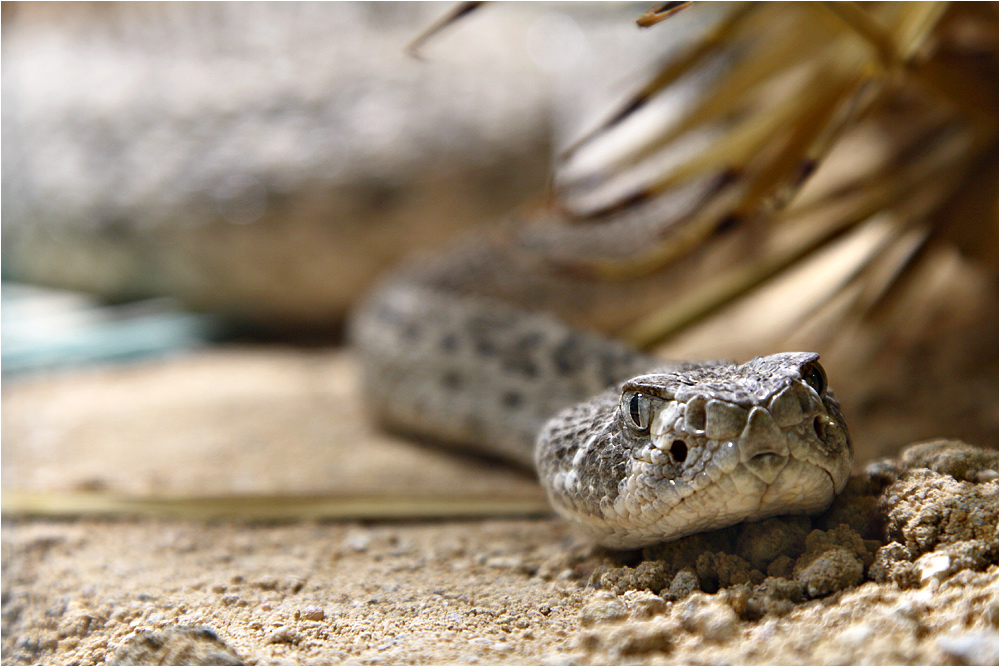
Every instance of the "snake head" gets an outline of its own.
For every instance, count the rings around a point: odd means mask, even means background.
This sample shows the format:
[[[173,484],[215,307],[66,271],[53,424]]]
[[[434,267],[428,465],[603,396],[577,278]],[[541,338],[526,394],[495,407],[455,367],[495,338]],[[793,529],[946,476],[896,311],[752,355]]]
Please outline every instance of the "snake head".
[[[823,511],[845,486],[853,460],[847,428],[816,353],[802,352],[758,357],[745,364],[723,364],[638,376],[624,384],[618,411],[622,437],[633,457],[632,478],[622,482],[653,497],[645,511],[664,517],[668,532],[685,534],[747,520],[758,520],[772,515]]]
[[[848,430],[815,352],[793,352],[756,358],[744,364],[721,362],[668,368],[635,377],[624,383],[611,419],[606,424],[607,444],[593,446],[606,470],[618,475],[613,484],[602,485],[604,496],[588,504],[594,514],[601,514],[602,522],[589,521],[586,528],[606,545],[629,548],[674,539],[690,534],[781,514],[815,513],[826,509],[847,482],[853,460]],[[588,466],[588,455],[582,452],[577,459],[582,468]],[[612,466],[607,459],[614,452],[624,453]]]

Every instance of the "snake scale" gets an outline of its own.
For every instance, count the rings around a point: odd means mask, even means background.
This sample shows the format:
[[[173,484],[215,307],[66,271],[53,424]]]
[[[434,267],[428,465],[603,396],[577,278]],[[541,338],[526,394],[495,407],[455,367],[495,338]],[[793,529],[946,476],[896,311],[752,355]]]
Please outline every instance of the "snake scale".
[[[482,288],[493,277],[524,282],[519,288],[528,302],[551,287],[532,283],[524,266],[505,266],[498,274],[496,252],[467,253],[459,263],[420,262],[389,277],[365,300],[352,320],[351,335],[362,362],[362,390],[368,409],[382,425],[396,431],[462,445],[534,468],[554,508],[603,545],[615,548],[636,548],[771,515],[822,512],[845,486],[853,461],[848,431],[815,353],[798,352],[759,357],[745,364],[720,361],[666,363],[603,334],[592,332],[569,320],[584,306],[563,308],[564,317],[546,311],[537,302],[527,308],[505,298],[511,290]],[[569,297],[555,289],[561,304]]]

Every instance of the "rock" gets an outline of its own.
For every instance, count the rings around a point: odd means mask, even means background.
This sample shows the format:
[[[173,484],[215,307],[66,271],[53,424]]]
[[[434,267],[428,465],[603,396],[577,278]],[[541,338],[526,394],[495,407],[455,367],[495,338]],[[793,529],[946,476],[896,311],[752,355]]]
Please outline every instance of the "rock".
[[[493,16],[490,26],[465,25],[444,39],[431,64],[407,56],[404,45],[440,14],[440,6],[314,5],[112,7],[59,13],[25,6],[5,16],[3,76],[5,145],[3,158],[5,275],[118,299],[170,295],[195,308],[219,312],[259,325],[330,325],[381,270],[406,253],[439,243],[505,212],[543,187],[547,169],[551,94],[548,75],[525,52],[521,30],[532,22],[531,13],[505,12]]]
[[[622,620],[628,616],[628,611],[623,601],[616,595],[609,591],[598,591],[589,603],[582,608],[580,618],[583,626],[587,627],[602,623]]]
[[[807,598],[806,593],[807,582],[797,579],[771,576],[767,578],[762,584],[755,586],[744,610],[733,607],[741,617],[751,620],[758,618],[767,612],[780,616],[789,612],[795,604],[802,602]]]
[[[362,553],[368,550],[372,543],[373,538],[371,533],[366,531],[356,531],[348,534],[344,539],[345,545],[351,550],[358,553]]]
[[[265,639],[265,642],[269,644],[288,644],[293,645],[298,643],[300,639],[296,633],[287,627],[280,627],[269,633]]]
[[[874,555],[868,550],[868,545],[858,533],[845,524],[843,524],[832,529],[824,531],[820,530],[813,531],[807,536],[804,557],[816,553],[820,553],[832,547],[842,547],[852,553],[868,567],[874,559]]]
[[[874,561],[869,570],[869,578],[877,582],[893,581],[904,587],[915,586],[918,580],[917,576],[908,557],[906,549],[899,542],[891,542],[877,550]]]
[[[246,664],[241,657],[209,628],[200,626],[176,626],[158,631],[143,631],[128,639],[115,651],[110,664],[121,665],[241,665]]]
[[[915,469],[906,473],[883,493],[880,505],[887,516],[887,534],[890,539],[903,545],[910,560],[939,547],[971,541],[981,546],[979,557],[973,557],[973,567],[979,569],[997,561],[998,484],[995,479],[979,484],[958,480],[951,476],[924,469]],[[971,556],[972,548],[965,551]]]
[[[782,554],[768,564],[766,574],[770,577],[775,577],[790,578],[792,577],[795,560],[787,555]]]
[[[676,601],[682,600],[699,588],[699,579],[693,568],[689,567],[681,570],[674,577],[665,595],[669,600]]]
[[[933,578],[942,579],[951,571],[952,561],[950,555],[944,552],[931,552],[920,557],[914,564],[915,569],[918,574],[920,583],[923,584]]]
[[[656,618],[643,622],[634,622],[628,623],[617,629],[608,637],[606,649],[613,654],[624,656],[646,654],[656,651],[665,653],[671,650],[672,644],[680,629],[675,621],[662,618]]]
[[[305,620],[314,621],[324,621],[326,617],[326,611],[321,607],[311,605],[302,609],[300,613],[300,617]]]
[[[803,583],[808,596],[812,598],[821,597],[858,584],[863,580],[864,567],[861,561],[847,549],[840,547],[833,547],[808,559],[804,557],[796,565],[795,572],[796,579]]]
[[[773,518],[759,522],[744,524],[737,540],[736,549],[737,554],[747,561],[755,569],[765,571],[773,561],[784,555],[794,559],[801,555],[805,547],[806,537],[811,529],[811,522],[808,516]]]
[[[759,572],[752,570],[749,564],[739,556],[722,552],[705,552],[699,556],[695,564],[695,569],[704,590],[711,591],[737,584],[750,583],[753,572],[757,572],[757,576],[761,582],[764,578]]]
[[[903,466],[908,469],[925,468],[941,474],[949,475],[961,481],[976,483],[997,479],[998,469],[998,450],[989,450],[972,446],[960,441],[940,439],[909,446],[901,454],[900,460]]]
[[[807,595],[812,598],[821,597],[858,584],[862,581],[866,565],[872,563],[874,558],[868,551],[863,539],[846,525],[842,525],[835,529],[828,531],[817,530],[810,533],[806,539],[805,553],[797,560],[793,569],[793,576],[804,585]]]
[[[3,106],[4,277],[87,291],[114,300],[170,295],[191,308],[218,313],[265,330],[327,331],[385,268],[415,250],[437,246],[470,229],[495,228],[497,218],[546,187],[555,105],[563,122],[586,122],[609,96],[608,83],[662,55],[663,39],[635,32],[628,9],[606,13],[550,10],[578,36],[579,49],[547,55],[527,46],[525,34],[544,26],[542,11],[498,7],[487,19],[464,21],[429,44],[427,63],[408,56],[405,45],[447,10],[438,5],[266,4],[255,5],[79,5],[69,11],[26,5],[4,11]]]
[[[867,470],[861,474],[851,477],[844,491],[835,499],[830,508],[819,517],[815,527],[825,530],[833,529],[843,524],[864,538],[881,539],[883,535],[883,521],[877,506],[877,498],[884,488],[896,480],[897,475]]]
[[[870,462],[863,469],[861,474],[863,478],[871,484],[875,484],[883,488],[895,482],[905,469],[898,459],[882,459]]]
[[[484,564],[485,566],[500,569],[521,569],[523,566],[523,559],[512,556],[493,556],[485,559]]]
[[[685,629],[699,635],[711,641],[722,642],[730,638],[737,632],[739,620],[732,608],[727,605],[717,597],[698,592],[690,596],[683,604],[680,611],[680,619]]]
[[[629,591],[622,595],[626,606],[630,613],[630,618],[640,620],[645,620],[661,614],[667,609],[667,602],[660,596],[647,591]]]
[[[658,560],[651,561],[644,561],[635,567],[625,567],[609,569],[600,576],[600,583],[602,587],[620,593],[630,590],[646,590],[652,592],[658,592],[667,587],[673,576],[672,568],[666,563]]]

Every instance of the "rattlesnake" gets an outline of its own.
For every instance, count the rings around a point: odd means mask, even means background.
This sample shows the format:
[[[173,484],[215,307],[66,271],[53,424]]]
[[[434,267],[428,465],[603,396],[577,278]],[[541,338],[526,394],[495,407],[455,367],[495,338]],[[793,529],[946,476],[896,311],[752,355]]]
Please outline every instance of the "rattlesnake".
[[[634,548],[772,515],[821,512],[845,486],[852,464],[852,450],[846,426],[815,353],[787,353],[761,357],[741,365],[721,361],[666,363],[624,344],[566,321],[585,306],[566,285],[598,290],[574,277],[527,271],[528,261],[510,245],[473,246],[447,260],[420,261],[390,277],[358,308],[350,332],[361,357],[364,399],[375,419],[394,430],[472,447],[535,469],[555,509],[605,546]],[[538,300],[551,290],[560,295],[564,318],[541,310]],[[648,282],[609,288],[637,295],[654,284]],[[511,302],[511,294],[521,294],[529,309]],[[531,245],[522,234],[521,249]]]

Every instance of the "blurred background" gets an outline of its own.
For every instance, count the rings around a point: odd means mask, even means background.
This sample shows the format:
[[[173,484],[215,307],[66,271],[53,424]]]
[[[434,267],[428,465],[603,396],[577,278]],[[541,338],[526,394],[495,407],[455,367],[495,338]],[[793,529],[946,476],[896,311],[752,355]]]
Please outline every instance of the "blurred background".
[[[116,302],[169,295],[187,308],[224,315],[231,321],[281,335],[330,334],[376,274],[412,251],[437,244],[476,225],[483,225],[545,189],[556,134],[569,135],[605,99],[663,53],[664,35],[639,34],[629,19],[635,8],[579,4],[571,9],[498,5],[470,18],[429,45],[425,61],[409,56],[406,45],[452,6],[447,3],[269,3],[240,5],[98,4],[53,5],[25,3],[4,8],[3,121],[4,279],[84,291]]]
[[[2,364],[5,399],[79,368],[249,343],[269,354],[341,344],[345,316],[379,276],[416,251],[452,247],[468,236],[525,221],[532,249],[591,282],[657,278],[658,300],[593,326],[673,357],[748,357],[782,349],[817,349],[843,402],[862,462],[921,438],[954,437],[992,448],[998,439],[997,222],[997,9],[994,3],[884,3],[806,6],[696,5],[672,15],[646,3],[488,4],[428,37],[415,56],[409,47],[428,28],[461,7],[448,3],[5,3],[2,12]],[[4,410],[4,437],[29,450],[44,415],[59,412],[42,391],[14,417]],[[111,420],[122,404],[102,406]],[[635,20],[651,9],[644,29]]]

